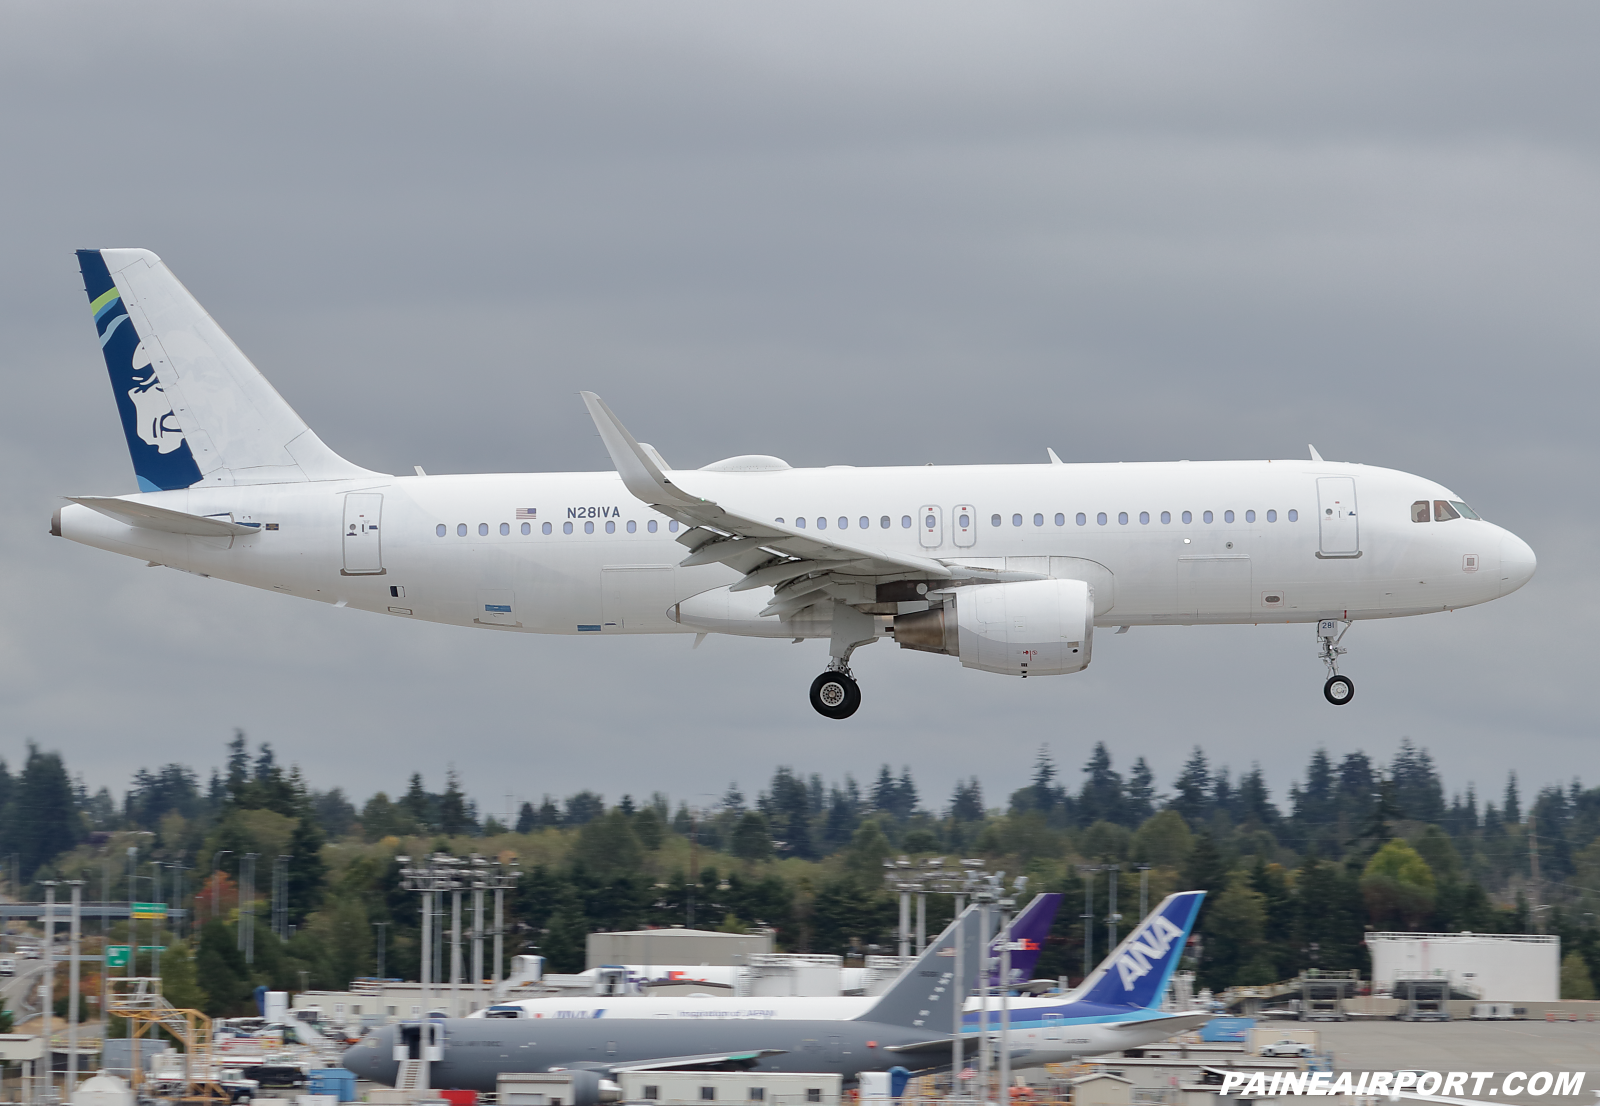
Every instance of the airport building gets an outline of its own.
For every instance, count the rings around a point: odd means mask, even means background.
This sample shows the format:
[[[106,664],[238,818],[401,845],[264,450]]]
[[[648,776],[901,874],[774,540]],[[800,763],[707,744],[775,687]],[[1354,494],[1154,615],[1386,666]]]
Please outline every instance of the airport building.
[[[1554,1002],[1560,998],[1560,938],[1552,935],[1377,932],[1368,934],[1366,940],[1371,955],[1373,990],[1392,992],[1425,981],[1439,982],[1453,993],[1449,997],[1515,1002]]]

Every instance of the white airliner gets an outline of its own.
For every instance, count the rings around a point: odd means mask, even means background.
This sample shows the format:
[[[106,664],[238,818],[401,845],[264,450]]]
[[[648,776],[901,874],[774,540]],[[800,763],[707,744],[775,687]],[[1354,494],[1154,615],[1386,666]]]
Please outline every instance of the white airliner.
[[[830,663],[811,685],[811,704],[829,718],[849,717],[861,701],[849,664],[855,649],[890,636],[902,647],[957,657],[965,667],[1022,677],[1078,672],[1089,664],[1095,626],[1315,623],[1329,703],[1349,703],[1354,683],[1337,670],[1345,633],[1353,621],[1446,611],[1506,596],[1533,577],[1536,556],[1519,537],[1478,517],[1456,493],[1428,479],[1384,468],[1310,460],[1077,464],[1014,465],[796,469],[772,456],[738,456],[693,470],[674,470],[653,447],[638,442],[595,394],[582,394],[616,471],[393,477],[344,460],[314,434],[153,252],[124,248],[77,253],[141,492],[123,496],[76,496],[54,516],[51,533],[155,564],[378,614],[501,631],[561,634],[682,633],[829,640]]]

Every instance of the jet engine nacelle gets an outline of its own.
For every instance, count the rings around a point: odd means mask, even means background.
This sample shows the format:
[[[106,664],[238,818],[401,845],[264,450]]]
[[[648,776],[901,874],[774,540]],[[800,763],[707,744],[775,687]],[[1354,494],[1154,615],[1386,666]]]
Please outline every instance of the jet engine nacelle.
[[[1093,587],[1083,581],[1065,579],[977,585],[957,588],[946,598],[943,608],[897,616],[893,623],[896,642],[902,647],[958,656],[965,667],[1018,676],[1065,674],[1083,670],[1091,660],[1094,601]]]

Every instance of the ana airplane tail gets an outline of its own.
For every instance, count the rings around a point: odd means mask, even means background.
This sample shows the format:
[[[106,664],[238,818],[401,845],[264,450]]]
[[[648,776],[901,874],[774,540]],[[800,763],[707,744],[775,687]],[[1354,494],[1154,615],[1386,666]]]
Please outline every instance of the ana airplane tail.
[[[1158,1009],[1163,999],[1169,981],[1181,957],[1205,895],[1202,890],[1170,894],[1082,983],[1072,997],[1075,1002],[1111,1007]]]
[[[140,489],[148,492],[197,486],[300,482],[376,475],[343,459],[322,443],[154,253],[137,249],[76,251]]]

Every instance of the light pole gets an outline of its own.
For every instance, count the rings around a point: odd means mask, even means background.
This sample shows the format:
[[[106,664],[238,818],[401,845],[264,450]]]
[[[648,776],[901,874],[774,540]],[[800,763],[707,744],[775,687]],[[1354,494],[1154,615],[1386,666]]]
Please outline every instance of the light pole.
[[[1001,954],[1000,975],[1001,997],[1000,1095],[1001,1106],[1009,1103],[1011,1078],[1010,1051],[1010,994],[1013,986],[1011,962],[1013,942],[1010,930],[1010,912],[1015,903],[1013,896],[1000,899],[1001,915]],[[1029,881],[1028,877],[1022,876],[1014,881],[1013,888],[1016,895],[1021,895],[1025,890]]]
[[[1104,866],[1109,875],[1107,927],[1108,938],[1107,947],[1108,957],[1116,947],[1117,943],[1118,924],[1122,916],[1117,911],[1117,884],[1120,865],[1114,864]]]
[[[71,907],[69,937],[68,1059],[66,1091],[69,1099],[76,1093],[79,1060],[78,1051],[78,1041],[81,934],[82,880],[65,881],[71,889]]]
[[[1151,866],[1147,864],[1141,864],[1136,867],[1140,874],[1140,899],[1139,916],[1141,923],[1148,915],[1148,875]]]
[[[458,889],[459,861],[454,857],[441,853],[436,853],[413,866],[401,867],[402,884],[406,889],[420,892],[422,897],[422,939],[421,984],[425,1018],[432,1000],[433,968],[433,936],[435,895],[441,892]],[[403,865],[411,865],[412,857],[397,855],[396,860]],[[459,895],[457,901],[457,927],[459,936]]]
[[[377,979],[381,980],[386,978],[386,929],[389,924],[388,922],[373,922],[372,925],[378,929]]]
[[[1088,865],[1078,867],[1079,872],[1085,876],[1085,907],[1082,917],[1084,925],[1083,975],[1086,980],[1092,969],[1093,963],[1092,956],[1094,919],[1093,906],[1093,891],[1094,873],[1100,870],[1097,866]]]

